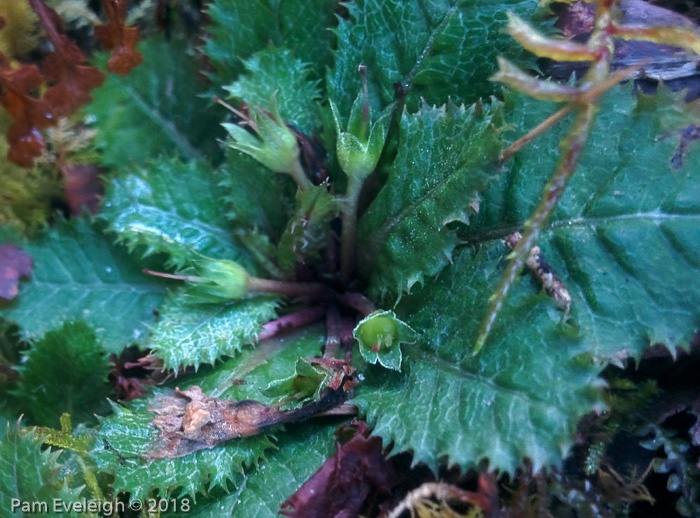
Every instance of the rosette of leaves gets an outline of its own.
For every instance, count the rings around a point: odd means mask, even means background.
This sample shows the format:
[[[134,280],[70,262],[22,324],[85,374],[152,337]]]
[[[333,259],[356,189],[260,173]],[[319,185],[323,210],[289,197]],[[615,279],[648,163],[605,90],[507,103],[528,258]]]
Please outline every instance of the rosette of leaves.
[[[560,465],[572,446],[579,418],[603,407],[601,371],[606,364],[641,355],[653,343],[685,347],[697,326],[700,213],[697,175],[700,152],[684,135],[697,120],[697,107],[683,105],[663,88],[654,96],[635,96],[629,87],[596,92],[597,112],[568,188],[539,229],[539,251],[570,292],[572,309],[564,315],[533,275],[514,276],[489,331],[489,346],[473,356],[491,296],[508,266],[507,237],[526,226],[559,159],[559,143],[568,141],[568,114],[506,164],[499,159],[503,149],[556,111],[552,103],[537,101],[488,82],[500,51],[526,66],[521,50],[502,32],[509,6],[523,16],[534,7],[528,2],[449,2],[427,5],[419,1],[352,2],[338,19],[335,2],[286,3],[215,0],[207,8],[213,22],[204,49],[214,66],[211,82],[233,93],[233,115],[203,101],[189,71],[197,69],[190,45],[148,38],[139,46],[146,62],[132,76],[107,80],[89,107],[110,174],[100,221],[62,222],[33,239],[12,240],[34,258],[34,273],[1,315],[20,326],[25,337],[37,340],[74,319],[89,324],[105,351],[118,352],[133,344],[151,351],[174,378],[168,388],[198,386],[208,398],[276,404],[304,407],[322,394],[327,374],[301,359],[346,354],[362,380],[349,396],[376,436],[435,471],[449,465],[464,470],[487,463],[489,469],[513,475],[528,459],[534,470]],[[328,457],[332,431],[311,422],[205,448],[188,457],[148,459],[158,433],[146,401],[116,405],[98,424],[96,446],[88,453],[104,476],[104,494],[128,493],[131,497],[196,495],[200,516],[215,516],[223,506],[238,516],[275,516],[280,505]],[[219,264],[238,263],[261,290],[237,290],[226,276],[212,280],[196,266],[203,255]],[[192,303],[187,276],[204,278],[217,297]],[[310,26],[334,41],[334,51],[308,44]],[[217,147],[219,122],[232,131],[223,154]],[[370,303],[360,308],[343,301],[360,291]],[[281,323],[305,329],[278,336]],[[369,145],[371,127],[385,139]],[[175,279],[143,275],[144,267]],[[284,156],[274,156],[274,141],[283,144]],[[342,333],[355,328],[359,346]],[[319,452],[312,462],[302,458],[305,451]],[[276,89],[280,103],[265,106]],[[112,115],[110,99],[124,100]],[[326,317],[328,326],[310,325],[313,321]]]

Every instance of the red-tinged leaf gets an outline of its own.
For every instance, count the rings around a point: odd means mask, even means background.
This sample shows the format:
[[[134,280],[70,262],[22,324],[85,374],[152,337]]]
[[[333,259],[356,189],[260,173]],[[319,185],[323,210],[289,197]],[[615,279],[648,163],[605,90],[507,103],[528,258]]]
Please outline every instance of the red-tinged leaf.
[[[14,244],[8,244],[0,245],[0,297],[9,300],[13,299],[18,293],[19,278],[22,276],[30,276],[32,273],[33,260],[31,256],[19,249]]]
[[[95,36],[106,50],[115,50],[107,64],[107,68],[110,72],[125,76],[135,67],[143,62],[143,55],[134,48],[140,39],[139,29],[135,27],[126,27],[126,16],[127,0],[103,0],[103,6],[109,18],[109,23],[95,26]]]
[[[55,123],[55,118],[46,102],[32,96],[31,93],[39,88],[44,79],[37,67],[33,65],[24,65],[16,69],[12,68],[9,61],[4,55],[0,54],[0,102],[12,118],[13,122],[8,131],[7,140],[9,145],[8,158],[11,162],[24,167],[32,167],[35,158],[41,155],[45,147],[43,138],[39,131]]]
[[[355,422],[356,429],[353,437],[343,445],[338,445],[336,455],[325,462],[319,469],[298,491],[282,504],[281,514],[289,517],[302,518],[348,518],[358,516],[369,494],[374,491],[390,494],[391,490],[398,481],[398,476],[382,450],[382,440],[378,437],[370,437],[366,423],[362,422]]]
[[[81,50],[62,33],[60,19],[54,10],[48,7],[40,0],[29,0],[30,4],[37,15],[41,24],[54,48],[54,52],[47,57],[43,64],[43,70],[47,80],[53,84],[44,95],[43,99],[52,108],[54,115],[60,118],[69,115],[79,107],[90,102],[92,98],[89,94],[90,90],[101,86],[104,80],[104,75],[96,68],[86,65],[87,60]]]
[[[97,212],[100,200],[104,193],[104,189],[99,177],[100,170],[99,166],[91,164],[73,164],[67,163],[60,168],[65,180],[65,189],[66,195],[72,214],[80,216],[85,208],[94,215]]]

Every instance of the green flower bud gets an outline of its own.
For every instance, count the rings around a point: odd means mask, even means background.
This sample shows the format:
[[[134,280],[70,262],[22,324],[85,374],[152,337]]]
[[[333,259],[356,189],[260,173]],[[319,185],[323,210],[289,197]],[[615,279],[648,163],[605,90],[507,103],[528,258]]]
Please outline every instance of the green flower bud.
[[[201,302],[222,302],[235,299],[239,299],[247,295],[249,290],[249,274],[242,266],[235,262],[227,260],[215,260],[207,258],[202,258],[196,262],[191,271],[197,275],[188,275],[186,281],[189,286],[185,291],[185,293]]]
[[[258,106],[251,107],[248,123],[252,132],[238,125],[227,123],[222,124],[232,139],[227,143],[229,147],[236,149],[251,156],[273,172],[291,174],[296,170],[299,154],[298,142],[295,135],[286,125],[279,114],[276,98],[274,93],[270,100],[271,113]]]
[[[340,166],[348,176],[361,180],[365,178],[375,169],[383,149],[389,127],[389,113],[385,111],[374,124],[370,126],[371,118],[371,109],[366,86],[356,99],[351,110],[347,131],[341,130],[339,113],[335,104],[331,101],[331,108],[335,122],[338,137],[336,147],[337,155]]]
[[[418,338],[418,334],[406,324],[396,317],[392,311],[377,310],[358,323],[353,333],[360,345],[360,352],[367,362],[374,364],[378,361],[385,367],[396,370],[400,370],[402,358],[400,343],[413,343]]]

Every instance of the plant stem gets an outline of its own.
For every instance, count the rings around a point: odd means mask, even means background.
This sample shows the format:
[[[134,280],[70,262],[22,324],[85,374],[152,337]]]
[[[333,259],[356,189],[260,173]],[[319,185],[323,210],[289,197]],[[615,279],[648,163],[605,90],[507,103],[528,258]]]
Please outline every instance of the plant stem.
[[[328,287],[320,283],[302,283],[263,279],[254,277],[248,277],[248,287],[250,291],[255,291],[273,293],[277,293],[289,296],[304,296],[319,299],[323,299],[330,298],[333,293]]]
[[[360,313],[365,317],[377,310],[376,307],[372,301],[360,293],[346,293],[337,297],[338,301],[345,306],[354,309]]]
[[[264,331],[260,332],[257,340],[261,341],[275,336],[281,333],[309,325],[323,317],[326,312],[326,308],[322,306],[318,306],[306,309],[299,312],[290,314],[271,321],[263,325]]]
[[[298,186],[302,190],[310,190],[313,186],[312,182],[309,180],[300,162],[298,156],[292,164],[291,170],[288,171],[288,174],[294,179]]]
[[[347,194],[342,204],[342,224],[341,247],[341,281],[348,282],[354,271],[355,261],[355,255],[357,208],[359,197],[363,182],[363,180],[353,177],[349,177]]]

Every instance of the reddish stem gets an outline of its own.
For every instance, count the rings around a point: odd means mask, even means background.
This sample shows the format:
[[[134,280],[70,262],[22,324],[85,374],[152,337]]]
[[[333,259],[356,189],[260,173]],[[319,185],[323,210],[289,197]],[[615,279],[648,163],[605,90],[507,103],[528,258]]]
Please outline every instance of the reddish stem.
[[[354,309],[359,312],[364,316],[367,316],[377,310],[376,307],[370,299],[359,293],[346,293],[337,297],[338,301],[345,306]]]
[[[323,306],[316,306],[311,308],[306,309],[299,312],[290,314],[271,321],[263,325],[264,331],[260,332],[257,340],[261,341],[275,336],[281,333],[300,328],[310,324],[320,319],[326,314],[327,308]]]

